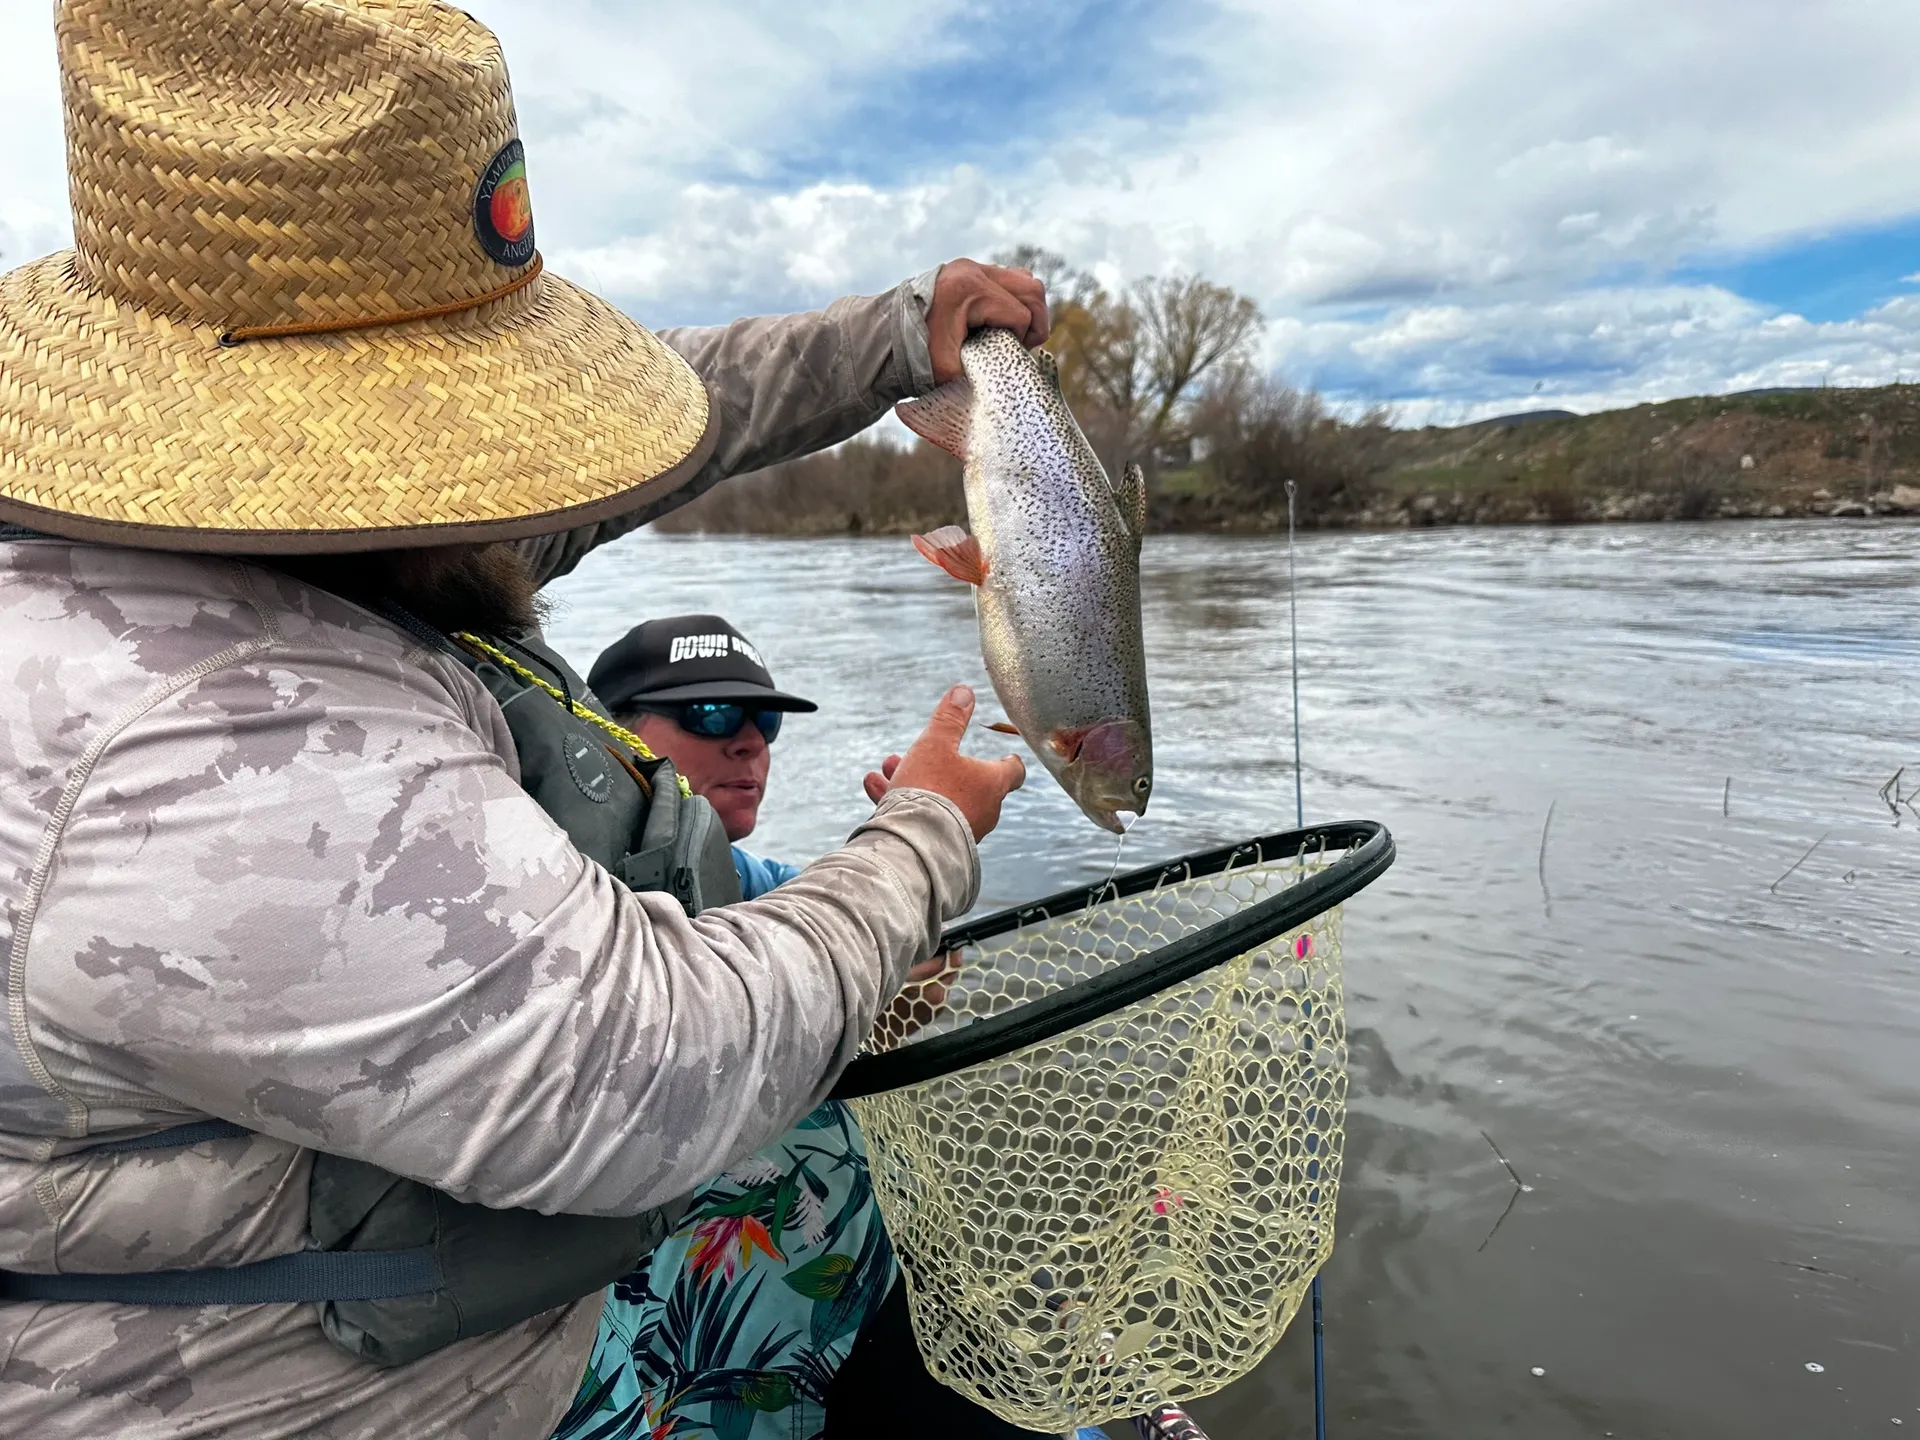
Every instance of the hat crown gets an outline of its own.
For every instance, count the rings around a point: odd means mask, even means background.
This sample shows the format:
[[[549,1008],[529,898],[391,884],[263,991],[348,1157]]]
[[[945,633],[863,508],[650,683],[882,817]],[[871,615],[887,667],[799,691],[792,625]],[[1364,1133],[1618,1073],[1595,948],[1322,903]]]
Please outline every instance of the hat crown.
[[[498,288],[532,260],[532,228],[517,151],[515,115],[503,56],[493,34],[463,13],[431,0],[61,0],[57,19],[78,272],[86,282],[120,299],[185,320],[224,328],[353,321],[469,302]],[[519,189],[490,214],[477,188],[502,176],[515,174]],[[489,222],[502,215],[510,245]]]

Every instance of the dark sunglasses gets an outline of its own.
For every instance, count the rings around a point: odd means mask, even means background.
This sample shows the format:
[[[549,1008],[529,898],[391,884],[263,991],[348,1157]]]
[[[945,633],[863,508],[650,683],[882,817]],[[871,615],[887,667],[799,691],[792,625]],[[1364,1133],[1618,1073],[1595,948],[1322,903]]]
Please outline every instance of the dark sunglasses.
[[[772,744],[780,732],[784,712],[767,709],[750,710],[740,704],[720,702],[698,702],[675,707],[646,707],[652,712],[669,717],[688,733],[706,738],[729,739],[737,735],[749,719],[756,725],[766,743]]]

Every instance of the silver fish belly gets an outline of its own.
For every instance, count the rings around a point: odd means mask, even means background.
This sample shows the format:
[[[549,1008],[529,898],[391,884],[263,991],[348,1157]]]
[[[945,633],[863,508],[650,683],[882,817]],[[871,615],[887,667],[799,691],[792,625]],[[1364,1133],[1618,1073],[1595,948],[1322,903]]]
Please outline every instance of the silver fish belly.
[[[967,340],[961,352],[964,377],[898,409],[905,424],[963,459],[971,534],[951,526],[913,540],[927,558],[975,587],[982,651],[996,693],[1023,739],[1090,818],[1110,831],[1124,830],[1117,812],[1143,813],[1152,788],[1151,741],[1140,610],[1138,560],[1145,505],[1143,478],[1131,465],[1117,488],[1110,482],[1065,401],[1051,355],[1029,352],[1006,330],[986,330]]]

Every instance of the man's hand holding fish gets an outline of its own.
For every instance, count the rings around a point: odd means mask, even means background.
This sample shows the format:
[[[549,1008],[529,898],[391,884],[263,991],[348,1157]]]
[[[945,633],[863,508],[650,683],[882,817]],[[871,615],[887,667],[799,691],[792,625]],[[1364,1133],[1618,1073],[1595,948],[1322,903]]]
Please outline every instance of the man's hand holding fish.
[[[1010,330],[1029,350],[1042,344],[1050,332],[1050,316],[1044,284],[1027,270],[957,259],[940,266],[927,318],[929,351],[935,380],[943,385],[962,376],[961,348],[970,333],[987,326]]]

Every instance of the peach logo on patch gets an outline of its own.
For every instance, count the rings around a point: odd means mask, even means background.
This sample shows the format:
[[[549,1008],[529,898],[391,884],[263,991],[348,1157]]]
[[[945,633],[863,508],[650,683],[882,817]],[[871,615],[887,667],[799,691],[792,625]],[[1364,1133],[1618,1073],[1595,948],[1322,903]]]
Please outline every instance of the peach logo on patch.
[[[475,233],[482,247],[491,259],[505,266],[518,267],[530,261],[534,252],[534,230],[522,144],[516,137],[497,152],[484,171],[474,194],[473,211]]]

